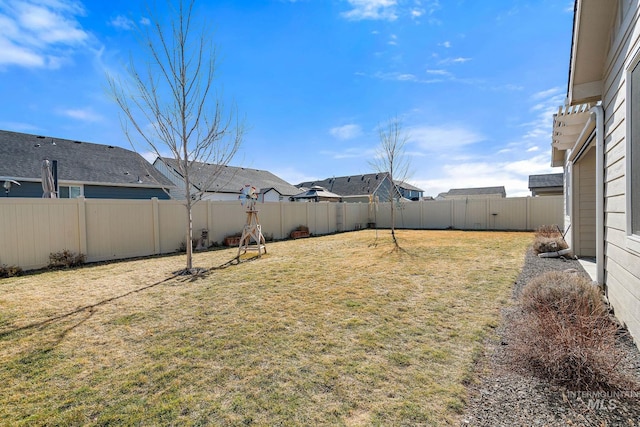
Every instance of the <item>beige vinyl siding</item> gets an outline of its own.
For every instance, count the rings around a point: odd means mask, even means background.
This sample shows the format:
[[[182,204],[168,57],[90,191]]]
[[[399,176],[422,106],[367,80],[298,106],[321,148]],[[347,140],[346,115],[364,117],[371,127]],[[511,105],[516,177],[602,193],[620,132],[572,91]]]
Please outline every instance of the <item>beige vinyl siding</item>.
[[[611,38],[612,42],[604,72],[604,94],[602,103],[605,111],[604,135],[605,147],[604,170],[605,224],[604,238],[605,268],[605,280],[608,297],[619,320],[626,324],[635,339],[640,339],[640,254],[628,248],[626,195],[629,190],[626,176],[627,146],[626,133],[627,96],[626,77],[627,69],[640,50],[640,28],[638,21],[640,10],[637,2],[633,2],[633,7],[627,13],[625,5]]]
[[[590,148],[579,160],[574,166],[574,175],[576,192],[574,202],[574,221],[577,237],[575,250],[576,256],[589,257],[595,257],[596,252],[596,165],[595,148]]]

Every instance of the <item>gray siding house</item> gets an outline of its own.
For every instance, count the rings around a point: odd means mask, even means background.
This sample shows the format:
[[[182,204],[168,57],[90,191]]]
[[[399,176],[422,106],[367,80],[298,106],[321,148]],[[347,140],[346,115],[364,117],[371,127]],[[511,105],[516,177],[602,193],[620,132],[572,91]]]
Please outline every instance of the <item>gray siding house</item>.
[[[302,189],[309,189],[315,186],[320,186],[330,192],[341,196],[344,202],[369,202],[369,196],[379,197],[379,201],[384,202],[390,200],[390,194],[395,198],[419,199],[424,191],[407,183],[397,181],[393,184],[388,173],[372,173],[362,175],[335,177],[325,179],[323,180],[302,182],[296,186]]]
[[[552,166],[564,167],[565,193],[565,221],[566,239],[577,257],[596,257],[596,281],[602,285],[618,319],[626,326],[638,344],[640,337],[640,41],[640,5],[638,0],[576,0],[575,5],[566,103],[554,114],[551,159]]]
[[[528,186],[533,196],[542,196],[563,195],[564,191],[564,173],[557,173],[553,174],[549,174],[529,175],[529,184]]]
[[[245,184],[249,184],[259,190],[259,201],[264,202],[290,201],[290,197],[300,193],[299,189],[270,172],[263,170],[230,166],[201,163],[195,163],[190,178],[193,192],[203,191],[202,200],[230,201],[237,200]],[[172,197],[179,199],[184,199],[184,179],[178,170],[176,160],[171,158],[157,158],[153,165],[157,170],[177,186],[172,192]],[[216,179],[210,179],[214,174]]]
[[[148,199],[154,197],[161,199],[169,199],[168,193],[173,184],[158,172],[138,153],[118,147],[8,131],[0,131],[0,186],[7,182],[16,181],[21,185],[8,185],[2,197],[43,197],[41,170],[43,160],[47,159],[57,164],[58,194],[60,198],[71,198],[81,196],[88,198],[115,199]]]
[[[451,189],[447,192],[441,193],[437,196],[436,200],[463,199],[477,199],[498,198],[502,198],[506,197],[506,191],[504,186],[499,186],[497,187],[488,187],[466,188]]]

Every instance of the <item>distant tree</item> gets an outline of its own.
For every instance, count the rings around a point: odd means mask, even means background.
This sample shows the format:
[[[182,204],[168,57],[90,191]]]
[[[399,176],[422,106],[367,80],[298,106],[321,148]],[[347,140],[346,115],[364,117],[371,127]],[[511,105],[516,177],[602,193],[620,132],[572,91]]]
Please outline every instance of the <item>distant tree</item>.
[[[403,130],[402,123],[397,116],[388,120],[386,124],[378,126],[378,131],[380,146],[376,151],[376,155],[370,163],[375,170],[380,173],[387,173],[391,182],[389,190],[386,196],[387,202],[390,202],[391,226],[391,236],[396,249],[400,248],[395,231],[395,218],[396,206],[400,201],[401,195],[395,183],[409,179],[410,162],[405,152],[405,147],[410,137]]]
[[[138,69],[131,57],[127,80],[108,75],[110,92],[124,114],[123,127],[125,134],[134,147],[140,138],[157,157],[163,157],[162,153],[170,152],[176,161],[177,169],[184,179],[185,204],[187,217],[186,242],[187,259],[185,272],[192,273],[192,248],[193,234],[192,207],[238,151],[244,134],[244,124],[239,121],[235,109],[227,113],[223,103],[214,88],[217,52],[214,46],[207,36],[205,23],[198,29],[194,28],[194,0],[177,0],[177,3],[167,1],[173,16],[166,28],[161,19],[149,8],[150,24],[142,34],[144,46],[148,56],[144,58],[145,66]],[[201,167],[203,162],[217,165],[203,181],[200,173],[197,187],[193,186],[195,172]]]

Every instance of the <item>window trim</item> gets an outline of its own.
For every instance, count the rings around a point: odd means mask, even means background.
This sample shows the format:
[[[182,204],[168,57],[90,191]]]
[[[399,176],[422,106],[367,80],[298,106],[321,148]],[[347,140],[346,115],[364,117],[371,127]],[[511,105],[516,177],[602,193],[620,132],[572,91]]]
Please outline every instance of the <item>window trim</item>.
[[[632,136],[632,122],[631,118],[632,112],[632,76],[635,69],[640,73],[640,49],[634,55],[632,60],[627,67],[625,71],[626,82],[625,117],[625,151],[625,175],[626,223],[626,248],[634,252],[640,253],[640,234],[633,234],[633,212],[632,189]],[[640,202],[638,206],[640,209]]]
[[[83,197],[84,195],[84,185],[80,184],[72,184],[60,183],[59,185],[59,189],[62,187],[66,187],[69,189],[68,193],[69,195],[68,199],[72,199],[72,197],[70,197],[70,191],[71,187],[79,188],[80,191],[78,196],[73,198]]]

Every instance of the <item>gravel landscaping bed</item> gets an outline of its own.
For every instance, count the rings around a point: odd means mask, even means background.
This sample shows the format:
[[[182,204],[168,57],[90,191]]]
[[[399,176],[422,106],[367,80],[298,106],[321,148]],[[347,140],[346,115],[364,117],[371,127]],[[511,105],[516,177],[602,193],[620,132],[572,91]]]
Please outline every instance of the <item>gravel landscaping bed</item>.
[[[501,323],[494,338],[487,340],[485,355],[476,367],[480,379],[470,386],[471,395],[460,425],[467,426],[640,426],[640,391],[604,392],[571,391],[564,387],[551,384],[526,372],[518,372],[510,363],[508,338],[509,318],[515,313],[512,307],[503,310]],[[581,274],[587,274],[578,261],[538,257],[530,250],[526,253],[525,264],[514,286],[512,297],[516,298],[529,280],[547,271],[574,269]],[[625,330],[619,334],[619,345],[624,351],[625,357],[618,367],[640,381],[640,353]]]

